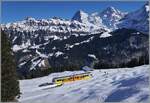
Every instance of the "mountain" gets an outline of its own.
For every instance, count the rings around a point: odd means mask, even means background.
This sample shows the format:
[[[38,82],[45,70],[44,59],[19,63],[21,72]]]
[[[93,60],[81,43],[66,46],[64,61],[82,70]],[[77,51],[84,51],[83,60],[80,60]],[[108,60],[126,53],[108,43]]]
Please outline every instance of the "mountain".
[[[88,14],[83,11],[80,11],[82,10],[76,12],[72,19],[73,20],[75,20],[83,23],[88,25],[92,25],[100,27],[102,27],[112,30],[114,30],[118,28],[116,25],[120,19],[122,19],[125,15],[127,13],[122,12],[117,9],[113,7],[109,7],[105,9],[101,12],[97,12],[90,14]]]
[[[81,10],[76,13],[75,14],[72,19],[83,23],[91,27],[92,28],[99,28],[97,27],[108,29],[106,30],[112,31],[120,28],[124,28],[135,29],[144,33],[147,33],[148,35],[149,27],[149,5],[147,2],[143,7],[135,11],[129,13],[123,12],[113,7],[109,7],[105,9],[100,12],[96,12],[91,14],[88,14]]]
[[[87,36],[91,35],[91,30],[90,32],[89,27],[84,24],[74,20],[75,21],[70,21],[59,18],[45,19],[37,20],[34,18],[29,17],[24,20],[12,23],[3,24],[2,26],[2,30],[7,33],[10,40],[12,44],[12,49],[16,58],[19,73],[22,73],[22,75],[26,75],[32,70],[34,70],[40,68],[49,68],[53,65],[49,62],[49,58],[53,57],[52,60],[56,55],[56,58],[63,54],[62,50],[69,48],[67,44],[68,43],[73,44],[71,43],[75,43],[73,38],[78,39],[79,36],[82,39],[77,41],[84,43],[85,42],[86,42],[84,37]],[[99,33],[101,32],[105,32],[106,30],[102,28],[100,29],[99,27],[98,31]],[[61,47],[64,46],[63,48]]]
[[[118,25],[119,28],[130,28],[135,29],[144,33],[148,33],[149,29],[149,5],[147,2],[143,7],[138,10],[135,11],[128,14],[122,19]]]
[[[71,21],[59,18],[53,17],[55,18],[49,19],[45,19],[37,20],[34,18],[28,17],[24,20],[12,23],[7,23],[6,25],[2,25],[2,28],[11,30],[12,29],[16,29],[16,31],[20,31],[21,32],[26,31],[33,32],[31,31],[35,32],[33,31],[43,30],[51,32],[49,33],[58,32],[88,32],[88,29],[86,25],[77,21]]]
[[[99,14],[99,15],[102,19],[102,23],[107,27],[112,30],[114,30],[118,28],[116,24],[120,21],[118,20],[120,20],[127,14],[123,12],[122,12],[117,9],[113,7],[109,7],[107,8],[100,13]]]
[[[72,20],[75,20],[88,25],[101,26],[103,26],[102,23],[102,22],[101,18],[96,15],[94,14],[96,13],[94,13],[90,15],[81,10],[79,11],[77,11],[73,17]],[[100,24],[101,24],[102,25],[100,25]]]
[[[149,45],[148,38],[148,33],[142,31],[146,29],[143,25],[146,24],[137,25],[137,23],[141,23],[141,21],[134,23],[139,27],[133,28],[127,25],[126,24],[126,28],[120,26],[120,29],[116,29],[119,28],[115,25],[123,25],[125,21],[132,20],[128,15],[135,14],[135,12],[126,14],[121,12],[113,7],[110,7],[99,13],[97,12],[90,14],[90,15],[80,10],[76,13],[72,20],[68,20],[56,17],[48,19],[36,19],[28,16],[25,20],[19,21],[12,23],[2,24],[1,26],[3,31],[8,34],[8,37],[12,44],[12,49],[16,58],[17,64],[17,70],[19,74],[25,76],[23,77],[28,77],[28,74],[32,75],[32,77],[37,77],[38,73],[44,70],[51,68],[50,72],[58,72],[66,70],[77,70],[86,65],[91,67],[98,68],[106,68],[132,66],[148,63],[148,43]],[[142,12],[145,11],[144,7],[141,9],[136,11],[137,15],[135,16],[144,16],[141,18],[138,20],[147,20],[147,12]],[[136,28],[140,28],[143,26],[144,29],[142,30]],[[35,72],[34,74],[31,72]]]
[[[37,48],[41,45],[47,44],[49,40],[64,40],[71,37],[72,36],[77,36],[75,37],[89,35],[92,33],[91,29],[89,29],[89,26],[74,20],[75,21],[69,21],[59,18],[46,19],[37,20],[34,18],[29,17],[25,19],[25,20],[12,23],[3,24],[2,26],[2,30],[8,33],[9,38],[12,42],[12,48],[14,52],[16,52],[22,49],[29,48],[27,47],[33,48]],[[100,32],[107,31],[103,28],[98,28],[97,31]]]
[[[87,23],[88,21],[88,17],[89,15],[83,11],[81,10],[80,10],[76,12],[72,19],[72,20],[76,20],[82,23]]]
[[[90,31],[92,31],[92,33],[98,33],[99,31],[99,29],[103,29],[108,30],[107,27],[102,24],[102,21],[100,17],[92,14],[93,15],[90,15],[87,13],[81,10],[80,10],[78,11],[77,11],[71,20],[73,21],[75,21],[73,20],[78,21],[88,26]]]
[[[104,68],[121,67],[122,65],[127,66],[128,66],[128,64],[134,60],[134,65],[139,65],[140,61],[142,57],[144,58],[144,62],[140,63],[143,64],[148,63],[148,35],[146,35],[142,33],[135,30],[125,29],[120,29],[113,32],[100,31],[102,33],[87,35],[83,35],[75,36],[77,35],[72,35],[66,39],[55,39],[59,37],[57,37],[46,39],[43,38],[47,37],[42,35],[46,35],[69,35],[64,33],[44,34],[46,32],[44,31],[40,31],[33,33],[29,34],[31,33],[27,31],[21,32],[23,33],[14,31],[10,32],[11,36],[10,37],[13,43],[12,49],[14,50],[17,62],[18,68],[18,72],[25,77],[32,71],[40,69],[49,68],[51,67],[54,68],[53,72],[56,72],[66,70],[76,70],[81,68],[81,67],[86,65],[97,68]],[[35,33],[39,33],[37,37],[33,37],[38,34]],[[13,36],[17,34],[19,36]],[[19,44],[22,43],[21,45]]]

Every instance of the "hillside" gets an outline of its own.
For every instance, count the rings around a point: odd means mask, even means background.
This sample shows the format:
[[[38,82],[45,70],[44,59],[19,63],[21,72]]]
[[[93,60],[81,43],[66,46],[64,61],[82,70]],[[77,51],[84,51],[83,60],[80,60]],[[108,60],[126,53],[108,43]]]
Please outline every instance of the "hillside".
[[[60,87],[53,88],[44,90],[38,89],[38,85],[43,84],[41,83],[51,82],[52,78],[61,76],[65,76],[69,75],[82,73],[84,71],[76,71],[72,72],[68,71],[58,73],[54,73],[44,77],[34,79],[26,80],[20,80],[20,84],[21,92],[22,94],[20,99],[18,100],[22,103],[34,103],[32,102],[41,103],[41,102],[48,103],[59,103],[63,101],[63,102],[68,103],[83,103],[87,102],[90,103],[109,102],[130,102],[132,101],[133,103],[138,102],[147,103],[150,95],[149,94],[149,65],[144,65],[139,67],[129,68],[111,69],[107,70],[101,69],[92,71],[93,78],[89,80],[83,80],[69,83],[65,84]]]

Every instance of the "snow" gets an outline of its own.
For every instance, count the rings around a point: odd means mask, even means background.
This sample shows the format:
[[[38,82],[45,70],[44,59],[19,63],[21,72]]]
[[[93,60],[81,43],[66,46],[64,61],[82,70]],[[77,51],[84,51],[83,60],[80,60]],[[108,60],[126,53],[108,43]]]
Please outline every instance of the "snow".
[[[74,35],[76,37],[80,36],[79,35],[79,34],[74,33],[70,35]]]
[[[17,37],[16,35],[12,41],[13,43],[17,38]]]
[[[45,60],[43,60],[37,65],[39,66],[42,67],[40,66],[45,66]]]
[[[83,80],[67,83],[59,87],[48,89],[39,89],[38,85],[43,84],[41,83],[51,82],[54,77],[64,76],[76,74],[83,73],[83,71],[68,71],[57,73],[53,73],[47,76],[33,79],[26,80],[22,80],[18,81],[20,82],[21,97],[19,98],[19,102],[24,103],[34,103],[32,102],[39,103],[50,103],[50,101],[53,103],[62,103],[60,102],[67,103],[92,103],[113,102],[130,102],[134,103],[141,102],[148,103],[149,93],[150,92],[149,87],[149,65],[144,65],[136,67],[130,68],[108,69],[110,70],[103,69],[90,71],[93,76],[92,79],[87,80]]]
[[[56,50],[56,49],[55,45],[52,49],[52,50]]]
[[[146,5],[145,7],[147,12],[149,12],[149,5]]]
[[[137,32],[132,34],[136,34],[139,35],[141,33],[139,32]]]
[[[107,17],[106,13],[104,16],[105,17]]]
[[[78,46],[78,45],[90,42],[92,40],[93,40],[94,37],[93,36],[89,38],[88,39],[78,43],[74,43],[73,45],[67,44],[66,43],[65,48],[67,48],[68,51],[69,49],[75,47],[73,46]]]
[[[137,34],[140,34],[140,32],[137,32]]]
[[[93,54],[88,54],[88,56],[92,58],[97,59],[95,55]]]
[[[19,47],[21,46],[15,45],[12,47],[12,49],[15,53],[16,52],[23,49],[24,48]]]
[[[40,57],[44,58],[48,58],[48,56],[44,54],[41,54],[36,48],[36,52]]]
[[[37,69],[35,67],[42,61],[40,60],[36,60],[38,61],[32,61],[32,65],[30,69],[30,70]]]
[[[105,32],[99,36],[101,37],[99,38],[104,38],[112,36],[112,35],[107,32]]]
[[[20,21],[16,21],[18,22],[4,24],[2,25],[2,29],[6,28],[5,27],[9,30],[14,30],[12,31],[16,30],[23,33],[23,31],[30,32],[32,33],[39,30],[43,30],[51,33],[55,33],[56,31],[56,33],[61,32],[59,33],[75,32],[75,33],[80,32],[90,32],[87,30],[89,30],[88,26],[83,23],[79,22],[80,21],[75,21],[60,19],[57,18],[53,19],[54,18],[48,19],[43,19],[37,20],[33,18],[27,18],[27,19]],[[58,36],[53,36],[51,37],[55,39],[54,40],[62,39]],[[47,40],[50,38],[48,37],[43,37]]]
[[[55,35],[53,37],[54,40],[61,40],[61,38]]]
[[[148,20],[149,14],[149,5],[148,3],[146,4],[141,8],[135,11],[131,12],[126,15],[124,19],[123,19],[119,22],[117,23],[119,24],[117,24],[119,28],[125,28],[129,29],[127,28],[132,29],[134,29],[141,32],[146,33],[148,34],[149,30],[149,24]]]
[[[63,52],[57,51],[55,54],[56,58],[57,57],[64,54]]]
[[[23,43],[21,44],[23,45],[13,45],[12,49],[15,53],[16,52],[23,49],[27,48],[27,45]]]
[[[8,28],[11,26],[11,23],[8,23],[5,25],[7,29]]]
[[[81,10],[77,11],[77,12],[72,19],[72,20],[76,20],[82,23],[87,24],[88,24],[88,14]]]
[[[124,17],[125,13],[120,11],[116,8],[112,7],[109,7],[105,9],[100,13],[99,14],[100,18],[101,17],[103,25],[105,25],[108,29],[113,30],[118,29],[117,24],[120,19]]]
[[[30,52],[30,50],[25,49],[21,52],[27,53],[25,52]]]
[[[27,17],[26,20],[31,21],[36,21],[35,18],[29,17]]]
[[[81,10],[79,11],[73,16],[72,20],[75,20],[80,22],[86,25],[87,28],[89,32],[94,31],[98,29],[105,29],[105,27],[102,22],[102,20],[100,16],[98,16],[98,13],[92,13],[91,15],[84,12],[84,11]]]
[[[13,45],[12,49],[15,53],[16,52],[20,50],[25,49],[31,45],[30,40],[28,38],[27,42],[25,42],[23,41],[21,45]],[[13,40],[15,40],[17,38],[15,37]]]
[[[29,48],[34,49],[38,49],[41,45],[42,44],[38,45],[32,44],[34,45]]]
[[[45,65],[45,60],[42,60],[41,63],[44,67]]]
[[[87,66],[85,66],[81,68],[83,69],[81,70],[87,71],[91,71],[93,69]]]
[[[21,66],[27,63],[25,62],[23,62],[18,65]]]
[[[124,13],[112,7],[109,7],[113,10],[110,12],[109,10],[105,12],[104,12],[105,10],[101,12],[89,14],[81,10],[77,12],[72,19],[73,20],[67,20],[59,18],[41,19],[37,19],[29,17],[27,19],[20,21],[19,21],[12,23],[8,23],[3,26],[4,27],[5,27],[9,30],[16,30],[21,32],[26,31],[31,32],[31,33],[39,30],[43,30],[48,32],[49,33],[69,33],[67,32],[75,33],[82,32],[83,34],[86,33],[91,33],[91,31],[99,30],[103,29],[103,30],[107,29],[112,30],[117,29],[116,25],[120,19],[124,17]],[[55,39],[53,40],[60,40],[63,39],[58,36],[51,36]],[[78,34],[74,34],[72,35],[78,36]],[[47,41],[49,38],[49,37],[47,38],[45,37]],[[98,33],[100,32],[98,31],[97,31]],[[109,16],[108,14],[109,12]]]
[[[54,55],[53,53],[49,53],[48,56],[50,56],[50,57]]]

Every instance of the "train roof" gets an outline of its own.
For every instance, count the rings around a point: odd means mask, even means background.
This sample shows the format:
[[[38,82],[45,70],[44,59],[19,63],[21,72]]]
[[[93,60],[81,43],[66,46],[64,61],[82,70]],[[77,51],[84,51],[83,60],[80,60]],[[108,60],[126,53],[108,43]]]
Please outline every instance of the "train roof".
[[[66,78],[71,76],[78,75],[90,74],[90,72],[86,72],[86,73],[74,74],[66,76],[57,77],[53,78],[53,80],[56,79],[64,78],[65,77]]]

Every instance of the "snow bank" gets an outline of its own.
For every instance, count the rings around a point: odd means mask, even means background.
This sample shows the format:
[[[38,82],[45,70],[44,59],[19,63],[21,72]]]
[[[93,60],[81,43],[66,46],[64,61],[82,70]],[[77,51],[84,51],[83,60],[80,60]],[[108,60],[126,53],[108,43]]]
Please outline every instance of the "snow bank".
[[[97,59],[95,55],[93,54],[88,54],[88,56],[94,59]]]
[[[104,38],[112,36],[112,35],[107,32],[105,32],[99,36],[101,37],[99,38]]]

